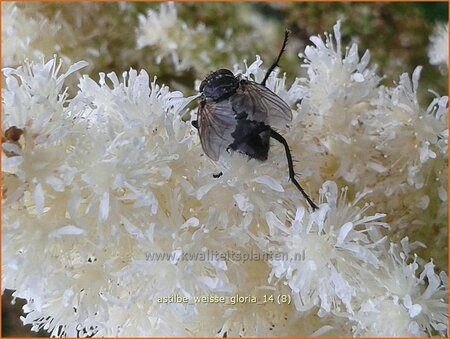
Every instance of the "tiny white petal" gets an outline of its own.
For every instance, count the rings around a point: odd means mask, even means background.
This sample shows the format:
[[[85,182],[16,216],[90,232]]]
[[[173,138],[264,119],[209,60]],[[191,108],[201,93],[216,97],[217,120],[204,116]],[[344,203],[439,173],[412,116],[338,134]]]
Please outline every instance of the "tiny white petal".
[[[197,190],[196,197],[199,201],[200,200],[208,193],[210,189],[216,185],[216,183],[214,182],[210,182],[212,183],[206,184],[204,185]]]
[[[352,75],[352,79],[356,82],[364,82],[365,78],[364,78],[363,74],[359,73],[355,73],[353,74]]]
[[[43,214],[45,202],[44,192],[41,184],[40,183],[36,185],[36,186],[34,194],[35,200],[36,210],[39,215]]]
[[[388,170],[389,169],[382,165],[374,162],[368,162],[367,165],[368,169],[370,169],[378,173],[386,173]]]
[[[126,218],[122,216],[121,220],[127,232],[133,237],[137,239],[144,239],[144,236],[141,230],[132,223]]]
[[[199,219],[195,217],[191,217],[183,224],[182,224],[180,228],[182,229],[191,227],[195,227],[199,226]]]
[[[19,166],[23,164],[23,157],[19,156],[12,157],[8,158],[8,157],[2,155],[2,171],[7,173],[11,173],[15,174],[17,171]]]
[[[109,207],[110,209],[109,201],[110,195],[109,197],[109,192],[104,192],[104,193],[101,199],[99,207],[99,217],[101,221],[104,221],[108,219],[109,213]]]
[[[58,178],[51,176],[53,177],[47,177],[45,181],[48,185],[52,187],[55,191],[59,192],[63,192],[65,187],[63,181]]]
[[[409,313],[411,318],[413,318],[420,314],[422,310],[422,309],[421,305],[417,304],[413,304],[409,309]]]
[[[11,143],[6,142],[2,143],[2,149],[6,152],[8,152],[17,155],[22,155],[22,150],[18,145]],[[13,159],[18,157],[13,157],[11,158],[5,158],[8,159]],[[2,164],[3,165],[2,168],[3,170],[4,165]]]
[[[344,241],[348,234],[353,228],[354,226],[352,222],[346,222],[341,228],[339,232],[339,234],[336,241],[336,245],[341,245]]]
[[[183,252],[181,249],[176,249],[171,252],[170,259],[170,263],[174,265],[176,265],[178,262]]]
[[[260,176],[256,178],[253,181],[263,184],[269,187],[273,190],[279,192],[284,192],[284,189],[282,185],[276,180],[271,177],[267,176]]]
[[[252,211],[254,207],[253,204],[250,203],[248,197],[247,197],[242,194],[236,194],[232,196],[236,202],[237,205],[240,210],[245,212],[248,211]]]
[[[60,238],[64,236],[76,236],[85,234],[86,232],[85,230],[79,227],[72,225],[68,225],[63,227],[62,227],[51,233],[49,235],[50,238]]]

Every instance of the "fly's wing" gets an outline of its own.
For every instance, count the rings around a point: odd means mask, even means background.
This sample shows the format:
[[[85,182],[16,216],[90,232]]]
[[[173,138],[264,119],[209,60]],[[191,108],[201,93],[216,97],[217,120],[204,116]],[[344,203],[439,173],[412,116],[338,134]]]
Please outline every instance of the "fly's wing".
[[[234,115],[233,109],[229,100],[224,100],[218,103],[203,101],[200,104],[198,115],[199,115],[199,134],[202,147],[207,156],[216,161],[218,160],[222,152],[226,151],[228,147],[232,144],[234,140],[231,134],[235,130],[237,122]]]
[[[266,123],[272,126],[280,126],[292,120],[292,111],[288,104],[282,100],[279,96],[266,87],[253,81],[241,80],[239,87],[235,96],[231,97],[233,108],[236,113],[245,113],[249,116],[246,119],[260,121]]]

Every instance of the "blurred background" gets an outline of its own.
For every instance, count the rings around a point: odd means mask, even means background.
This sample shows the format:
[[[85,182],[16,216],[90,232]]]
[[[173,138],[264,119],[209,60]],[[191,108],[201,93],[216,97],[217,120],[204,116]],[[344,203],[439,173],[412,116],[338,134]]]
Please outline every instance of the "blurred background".
[[[230,68],[247,60],[250,65],[258,54],[269,65],[279,51],[285,27],[291,31],[287,52],[280,63],[281,70],[287,74],[287,84],[291,83],[296,77],[305,76],[305,70],[299,66],[301,62],[298,56],[310,42],[309,37],[330,32],[338,19],[342,22],[342,39],[344,47],[353,42],[358,43],[360,56],[369,48],[371,55],[371,64],[378,64],[378,73],[385,76],[382,83],[387,86],[393,85],[404,71],[411,74],[417,65],[423,66],[420,85],[423,90],[420,99],[424,106],[435,96],[423,89],[430,89],[442,95],[448,93],[447,65],[431,65],[428,54],[430,39],[438,26],[448,23],[448,2],[380,3],[167,3],[26,3],[18,3],[2,3],[2,67],[17,67],[26,59],[49,59],[56,55],[63,58],[66,67],[79,60],[86,60],[90,66],[82,71],[98,81],[100,72],[115,72],[119,75],[130,68],[143,69],[173,90],[180,90],[187,96],[196,93],[195,85],[210,72],[219,68]],[[49,336],[45,333],[30,332],[30,327],[24,327],[19,319],[24,301],[11,298],[11,291],[5,291],[2,300],[2,337],[27,336]],[[73,94],[76,89],[75,85],[70,90]]]

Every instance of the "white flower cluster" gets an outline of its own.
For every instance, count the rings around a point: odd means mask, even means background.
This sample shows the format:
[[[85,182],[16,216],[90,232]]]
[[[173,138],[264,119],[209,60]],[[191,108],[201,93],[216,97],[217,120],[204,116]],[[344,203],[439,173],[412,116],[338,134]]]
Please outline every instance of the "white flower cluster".
[[[187,69],[193,65],[189,62],[192,60],[191,56],[196,53],[195,50],[201,40],[205,41],[209,33],[204,25],[200,24],[194,29],[189,26],[178,18],[176,5],[173,2],[163,3],[159,6],[159,11],[148,10],[146,15],[138,15],[139,24],[136,35],[137,48],[141,49],[148,46],[158,49],[155,53],[156,57],[156,61],[158,64],[165,58],[170,58],[172,63],[177,71],[182,71]],[[204,52],[203,58],[208,58]]]
[[[26,299],[24,323],[49,331],[54,336],[237,336],[353,336],[408,336],[447,335],[447,274],[435,272],[433,261],[426,263],[412,253],[420,244],[405,239],[397,246],[388,240],[394,227],[421,215],[403,207],[407,201],[422,202],[425,212],[433,205],[435,219],[446,214],[446,197],[447,97],[438,97],[423,111],[417,103],[418,70],[410,81],[405,74],[395,88],[379,87],[380,79],[369,65],[368,53],[359,59],[356,44],[342,52],[339,24],[334,39],[313,37],[314,46],[306,48],[308,79],[297,79],[289,89],[275,73],[266,84],[295,108],[293,125],[283,131],[297,159],[296,168],[303,176],[305,189],[316,199],[320,187],[320,209],[312,213],[306,210],[301,195],[288,180],[286,161],[280,146],[275,144],[265,163],[232,152],[215,165],[203,154],[196,130],[181,118],[192,99],[151,81],[146,71],[129,70],[120,79],[115,73],[101,74],[98,83],[85,75],[78,83],[79,91],[70,101],[63,86],[67,77],[87,64],[79,61],[62,74],[56,59],[3,70],[6,81],[3,95],[3,232],[2,236],[3,288],[16,290],[13,296]],[[260,79],[263,75],[260,58],[242,72],[245,77]],[[350,186],[341,193],[329,177]],[[175,297],[185,298],[186,302],[171,302]],[[350,204],[347,194],[356,195]],[[208,253],[228,254],[212,257]],[[374,202],[362,204],[368,197]],[[212,175],[221,171],[219,179]]]
[[[449,55],[448,52],[448,24],[446,25],[440,24],[435,27],[433,34],[430,38],[430,45],[428,51],[428,55],[431,65],[442,65],[448,70],[448,59]]]
[[[138,50],[147,51],[154,58],[156,63],[160,64],[164,59],[174,66],[175,71],[180,72],[188,70],[198,72],[203,75],[208,71],[212,71],[210,66],[219,63],[235,64],[241,60],[237,57],[240,53],[248,53],[248,50],[266,48],[268,43],[274,42],[278,40],[276,24],[256,13],[247,6],[241,6],[232,18],[242,26],[246,26],[248,31],[235,31],[231,28],[224,29],[220,34],[215,32],[200,20],[194,28],[186,22],[178,12],[179,4],[171,2],[159,4],[158,10],[149,9],[145,15],[138,14],[138,27],[136,31],[136,45]],[[263,31],[258,29],[263,23],[265,27]],[[214,11],[208,7],[207,11]]]
[[[80,59],[86,60],[90,63],[85,71],[90,73],[94,69],[101,69],[114,65],[118,68],[128,67],[129,64],[136,64],[138,59],[147,65],[151,59],[137,53],[134,47],[134,39],[130,39],[128,33],[122,29],[118,33],[111,31],[111,27],[120,26],[126,23],[134,23],[134,8],[132,3],[116,3],[106,4],[91,2],[66,3],[68,4],[39,2],[2,2],[2,43],[3,47],[2,60],[2,67],[16,67],[22,64],[25,59],[38,61],[45,57],[50,57],[56,54],[67,64]],[[73,88],[74,84],[66,83]],[[132,35],[134,30],[130,28]]]
[[[356,204],[365,196],[360,194],[352,204],[347,204],[345,188],[339,200],[336,183],[326,181],[322,188],[321,195],[327,201],[318,212],[309,214],[302,208],[298,209],[290,228],[268,211],[267,219],[270,229],[271,250],[291,253],[292,258],[297,253],[302,253],[301,260],[294,262],[274,260],[270,262],[272,269],[271,276],[287,282],[292,292],[293,302],[297,311],[302,313],[317,308],[319,317],[326,318],[332,315],[350,322],[353,336],[399,337],[424,336],[437,332],[446,335],[448,311],[445,301],[447,290],[447,275],[442,272],[440,276],[434,273],[434,266],[432,262],[425,264],[417,278],[419,267],[416,259],[411,262],[408,258],[409,251],[420,244],[409,244],[406,237],[402,242],[402,251],[393,244],[387,245],[386,239],[379,230],[390,226],[380,221],[384,214],[364,215],[373,204],[367,204],[360,210]]]
[[[2,65],[11,66],[18,66],[25,58],[36,59],[44,56],[59,51],[59,47],[55,42],[55,37],[61,32],[61,25],[55,22],[51,22],[37,13],[34,17],[30,16],[27,12],[21,9],[13,2],[2,3],[2,44],[7,47],[2,50]],[[45,34],[41,34],[44,30]]]
[[[438,96],[424,109],[419,105],[417,96],[420,68],[415,69],[411,80],[406,73],[401,75],[398,85],[391,87],[380,86],[381,79],[369,65],[370,56],[367,50],[360,59],[356,43],[343,51],[340,40],[340,23],[334,27],[335,39],[328,35],[324,41],[318,37],[310,38],[314,45],[306,47],[304,55],[309,78],[298,78],[288,91],[284,90],[284,79],[276,84],[268,82],[287,102],[293,104],[302,100],[293,123],[293,129],[288,135],[295,154],[301,154],[301,161],[297,165],[300,172],[318,186],[326,179],[341,180],[352,187],[355,192],[371,189],[377,206],[397,220],[390,219],[396,226],[405,227],[413,220],[419,219],[433,201],[434,219],[447,217],[447,159],[448,131],[447,124],[448,96]],[[264,71],[258,68],[261,61],[257,60],[244,75],[253,74],[259,80]]]

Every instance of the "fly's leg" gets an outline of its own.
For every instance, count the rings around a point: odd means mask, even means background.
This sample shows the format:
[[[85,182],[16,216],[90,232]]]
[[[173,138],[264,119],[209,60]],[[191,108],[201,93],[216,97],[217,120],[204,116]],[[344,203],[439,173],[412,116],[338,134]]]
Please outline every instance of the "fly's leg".
[[[217,173],[218,174],[213,174],[213,177],[216,178],[220,178],[223,174],[222,170],[221,172]]]
[[[197,130],[198,128],[198,120],[195,120],[191,122],[192,126],[196,128]],[[215,178],[218,178],[222,176],[223,174],[223,172],[219,172],[218,174],[213,174],[214,179]]]
[[[290,31],[286,29],[285,31],[283,45],[282,43],[282,47],[277,58],[271,66],[267,71],[265,76],[262,82],[261,81],[261,85],[265,86],[265,84],[268,78],[272,72],[278,64],[281,58],[281,57],[285,50],[287,44],[288,38]]]
[[[275,130],[271,129],[271,137],[278,141],[278,142],[282,143],[285,149],[287,158],[289,171],[289,175],[290,179],[302,194],[309,204],[312,207],[313,211],[318,209],[317,205],[313,202],[300,185],[295,178],[295,174],[293,164],[292,158],[287,141],[278,133]]]

